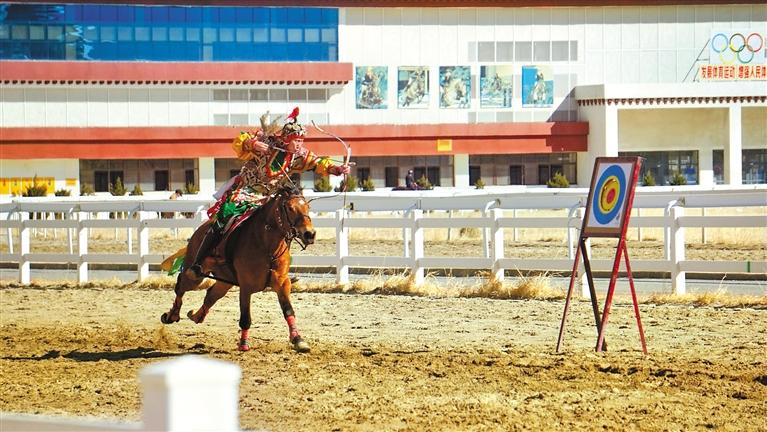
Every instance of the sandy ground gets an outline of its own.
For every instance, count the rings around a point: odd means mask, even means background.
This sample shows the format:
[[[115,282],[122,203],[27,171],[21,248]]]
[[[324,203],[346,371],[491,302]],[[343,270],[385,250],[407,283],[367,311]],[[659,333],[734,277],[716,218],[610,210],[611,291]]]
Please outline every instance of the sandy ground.
[[[337,294],[293,294],[300,328],[313,350],[308,354],[297,354],[288,347],[286,327],[273,292],[258,293],[253,299],[252,352],[236,352],[238,310],[236,288],[217,304],[204,324],[196,325],[189,320],[163,327],[158,316],[169,308],[174,295],[167,289],[98,289],[81,287],[64,289],[4,288],[0,292],[0,411],[65,415],[89,415],[139,421],[141,397],[137,374],[141,367],[182,354],[194,353],[234,362],[243,369],[240,397],[241,424],[244,429],[333,431],[558,430],[767,430],[767,309],[640,305],[650,355],[642,355],[632,309],[625,302],[614,305],[607,332],[610,352],[594,353],[595,332],[589,302],[575,302],[568,321],[564,353],[554,352],[564,302]],[[201,291],[186,295],[183,311],[200,306]]]

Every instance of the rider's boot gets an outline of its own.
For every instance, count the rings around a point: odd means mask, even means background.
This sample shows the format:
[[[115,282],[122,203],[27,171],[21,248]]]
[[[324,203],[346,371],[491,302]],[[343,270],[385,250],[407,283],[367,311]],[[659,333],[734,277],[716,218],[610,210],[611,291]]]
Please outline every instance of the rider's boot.
[[[202,260],[207,256],[209,251],[218,241],[220,234],[215,223],[213,223],[206,232],[197,250],[193,264],[190,266],[190,270],[194,272],[198,277],[202,277],[203,273],[201,265]]]

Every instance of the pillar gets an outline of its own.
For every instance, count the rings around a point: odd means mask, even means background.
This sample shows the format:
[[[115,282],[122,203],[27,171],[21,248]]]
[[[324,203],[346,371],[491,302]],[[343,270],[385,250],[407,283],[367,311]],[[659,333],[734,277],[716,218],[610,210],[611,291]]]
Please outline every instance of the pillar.
[[[724,166],[725,164],[724,174],[725,184],[734,185],[742,185],[742,127],[741,104],[734,104],[729,107],[729,118],[728,122],[729,128],[729,139],[724,150]]]
[[[199,193],[202,195],[211,195],[216,192],[215,173],[215,159],[211,157],[202,157],[198,159],[199,179]]]
[[[453,179],[455,187],[470,187],[469,180],[469,154],[455,154],[453,157],[454,175],[454,179]]]

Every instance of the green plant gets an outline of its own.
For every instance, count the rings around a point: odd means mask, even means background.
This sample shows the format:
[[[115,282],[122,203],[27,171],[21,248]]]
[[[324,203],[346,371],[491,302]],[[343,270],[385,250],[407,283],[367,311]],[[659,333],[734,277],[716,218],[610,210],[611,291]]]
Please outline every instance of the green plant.
[[[47,195],[47,186],[43,183],[39,183],[37,175],[35,175],[33,179],[33,184],[25,188],[23,192],[22,191],[22,196],[27,197],[38,197]]]
[[[184,193],[189,194],[196,194],[199,192],[199,188],[196,184],[192,183],[187,183],[184,189]]]
[[[475,183],[475,188],[478,189],[484,189],[485,185],[485,182],[480,178],[478,178]]]
[[[94,186],[88,183],[81,183],[80,194],[82,196],[91,196],[95,195],[95,191]]]
[[[71,195],[71,191],[68,189],[63,188],[63,189],[56,190],[54,193],[55,196],[69,196]]]
[[[547,186],[550,188],[569,188],[570,184],[566,177],[560,172],[556,172],[552,177],[552,178],[547,181]]]
[[[315,180],[314,185],[314,191],[317,192],[329,192],[333,189],[327,176],[323,176]]]
[[[364,192],[365,191],[374,191],[375,187],[374,183],[370,177],[366,178],[363,182],[362,180],[361,187]]]
[[[127,189],[124,186],[122,181],[120,177],[117,177],[114,184],[110,184],[109,187],[109,192],[114,196],[123,196],[127,193]]]
[[[429,190],[433,190],[433,186],[425,175],[422,175],[416,182],[421,189]]]
[[[136,183],[133,189],[130,193],[131,196],[143,196],[143,192],[139,184],[138,183]]]
[[[670,181],[669,179],[669,184],[673,186],[681,185],[685,185],[687,184],[687,180],[682,174],[678,172],[674,172],[672,175]]]
[[[355,191],[358,187],[358,180],[356,176],[348,175],[340,184],[335,190],[337,192],[345,191],[346,192],[351,192]]]
[[[644,186],[656,186],[656,182],[654,177],[651,171],[647,170],[644,174],[642,178],[643,187]]]

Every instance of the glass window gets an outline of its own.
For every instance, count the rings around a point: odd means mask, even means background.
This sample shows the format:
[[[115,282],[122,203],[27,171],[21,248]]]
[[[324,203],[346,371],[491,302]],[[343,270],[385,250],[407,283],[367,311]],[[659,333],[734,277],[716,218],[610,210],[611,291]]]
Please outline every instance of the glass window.
[[[760,184],[767,183],[767,149],[744,149],[742,152],[742,184]]]
[[[117,31],[117,37],[119,41],[131,41],[133,38],[133,29],[132,27],[120,26]]]
[[[572,40],[574,41],[570,41],[570,61],[577,61],[578,59],[578,41],[576,40]]]
[[[252,38],[251,37],[251,29],[249,28],[237,28],[236,31],[236,41],[239,42],[250,42]]]
[[[297,102],[305,102],[307,99],[307,94],[306,89],[290,89],[288,95],[288,100]]]
[[[29,29],[29,36],[30,40],[41,40],[45,38],[45,27],[41,25],[31,25]]]
[[[250,91],[250,100],[259,101],[268,101],[268,90],[266,89],[253,89],[251,90]]]
[[[240,126],[244,126],[248,125],[248,114],[231,114],[230,117],[230,123],[231,125]]]
[[[229,123],[228,114],[214,114],[213,119],[213,124],[216,126],[225,126],[229,125]]]
[[[247,101],[249,97],[249,93],[247,89],[231,89],[229,92],[229,100],[234,101]]]
[[[269,90],[269,97],[270,101],[287,101],[287,90],[285,89],[271,89],[273,90]]]
[[[216,42],[217,40],[217,29],[215,28],[210,27],[206,27],[202,29],[203,39],[203,43],[209,43]]]
[[[513,61],[513,42],[496,42],[496,61]]]
[[[200,28],[193,27],[191,28],[187,28],[186,31],[186,40],[192,42],[192,41],[197,42],[201,41],[200,40],[200,35],[201,33]]]
[[[229,90],[225,89],[217,89],[213,90],[213,100],[216,101],[228,101],[229,99]]]
[[[226,27],[224,28],[220,28],[219,31],[219,41],[222,42],[233,42],[234,40],[234,29],[230,27]]]
[[[152,30],[152,40],[155,41],[166,41],[168,38],[167,30],[169,30],[165,27],[154,27]]]
[[[149,41],[150,39],[150,29],[147,27],[136,27],[135,30],[135,40],[138,41]]]
[[[712,150],[713,158],[713,171],[715,184],[724,184],[724,150]]]
[[[333,29],[323,29],[321,30],[321,34],[322,42],[331,43],[335,43],[336,41],[336,35],[337,29],[335,28],[331,28]]]
[[[569,41],[553,41],[551,46],[552,52],[552,61],[569,61]]]
[[[253,31],[253,41],[256,42],[268,42],[268,29],[266,28],[254,28]]]
[[[9,27],[8,25],[4,24],[0,24],[0,39],[8,39],[10,34]]]
[[[532,61],[532,42],[515,42],[515,61]]]
[[[308,89],[308,101],[326,101],[327,99],[327,90],[325,89]]]
[[[312,43],[316,43],[320,41],[320,30],[316,28],[308,28],[304,30],[304,34],[305,42]]]
[[[171,41],[183,41],[184,39],[184,29],[180,27],[171,27],[168,31],[168,39]]]
[[[495,61],[495,42],[478,42],[478,61],[489,62]]]
[[[102,26],[100,29],[100,40],[103,42],[114,42],[116,39],[116,28],[112,26]],[[50,35],[50,27],[49,29],[49,37]]]
[[[534,44],[534,48],[533,52],[535,61],[551,61],[551,41],[535,41]]]
[[[19,40],[24,40],[28,39],[28,26],[24,25],[13,25],[11,28],[11,35],[12,39]]]
[[[302,42],[302,38],[303,30],[301,29],[288,29],[287,32],[287,41],[293,43]]]
[[[286,38],[286,33],[285,29],[277,28],[272,28],[270,33],[271,35],[271,42],[285,42]]]

